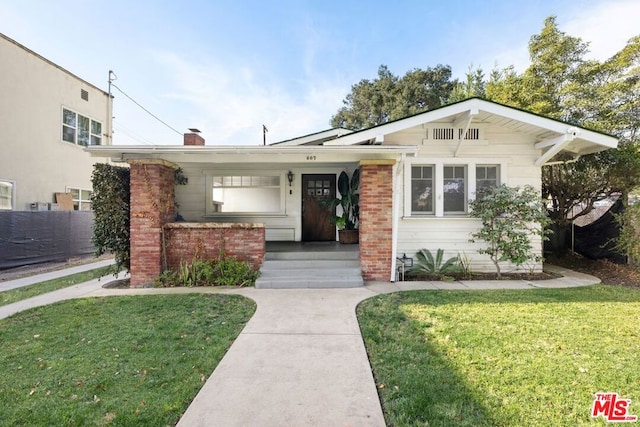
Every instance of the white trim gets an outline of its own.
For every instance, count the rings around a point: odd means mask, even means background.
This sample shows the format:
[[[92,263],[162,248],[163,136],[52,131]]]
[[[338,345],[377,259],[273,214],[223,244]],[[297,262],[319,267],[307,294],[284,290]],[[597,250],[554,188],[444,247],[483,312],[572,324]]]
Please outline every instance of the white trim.
[[[404,172],[404,155],[400,160],[393,165],[393,170],[392,175],[393,179],[392,188],[392,234],[391,238],[392,246],[391,263],[390,282],[395,282],[396,278],[398,236],[400,212],[400,204],[402,188],[402,175]]]
[[[404,206],[402,219],[419,219],[448,218],[469,218],[468,202],[475,199],[476,187],[476,166],[499,166],[499,178],[498,185],[508,183],[508,168],[509,160],[505,158],[484,159],[474,158],[439,158],[417,157],[415,158],[409,158],[405,160],[404,175]],[[433,166],[434,170],[434,214],[423,214],[425,215],[413,214],[411,207],[411,166]],[[443,177],[444,166],[466,166],[467,170],[466,178],[467,192],[466,197],[467,213],[457,213],[445,214],[443,198],[444,194]]]
[[[527,112],[480,99],[475,98],[443,107],[410,117],[344,136],[334,140],[326,142],[325,145],[341,146],[359,144],[370,140],[381,134],[385,135],[428,123],[447,120],[471,110],[476,110],[503,117],[561,134],[566,134],[569,129],[579,129],[581,140],[596,146],[595,151],[610,148],[616,148],[618,142],[617,138],[586,129],[573,126],[567,123],[558,121]]]
[[[286,196],[285,194],[288,184],[286,176],[286,171],[278,170],[253,170],[249,172],[253,176],[262,176],[279,177],[279,211],[273,211],[228,212],[216,212],[212,210],[213,200],[213,177],[222,176],[237,176],[239,172],[223,171],[211,171],[205,174],[205,212],[204,216],[206,217],[243,216],[266,216],[264,217],[272,216],[277,217],[282,216],[286,216]]]
[[[354,132],[348,129],[342,128],[334,128],[308,135],[298,137],[269,144],[271,146],[290,146],[311,145],[315,142],[321,142],[326,139],[339,137]]]
[[[572,132],[568,131],[567,133],[551,140],[546,142],[552,143],[549,149],[542,154],[535,162],[535,166],[541,166],[548,161],[554,156],[564,149],[568,144],[574,140],[576,136],[576,131]]]
[[[11,200],[11,208],[9,209],[4,209],[0,208],[0,211],[14,211],[16,208],[16,201],[17,185],[15,180],[6,179],[0,178],[0,182],[3,182],[8,183],[12,185]]]
[[[87,191],[92,194],[94,189],[81,187],[71,186],[65,186],[65,193],[71,193],[71,190],[78,190],[78,194],[79,198],[77,200],[72,198],[73,202],[77,202],[78,204],[78,211],[83,211],[82,207],[85,203],[91,205],[91,200],[89,199],[87,200],[82,198],[82,191]]]
[[[60,111],[60,141],[66,144],[71,144],[76,146],[85,148],[90,147],[96,147],[104,145],[103,141],[105,140],[104,129],[104,123],[100,120],[95,119],[87,114],[81,113],[74,109],[66,106],[63,104]],[[64,123],[64,109],[74,113],[76,117],[75,133],[74,142],[64,140],[64,134],[63,130],[65,126],[72,127]],[[78,131],[79,121],[78,117],[80,116],[89,119],[89,144],[87,145],[78,144]],[[100,123],[101,131],[99,135],[92,133],[92,122]],[[91,142],[92,136],[100,136],[100,145],[92,145]]]

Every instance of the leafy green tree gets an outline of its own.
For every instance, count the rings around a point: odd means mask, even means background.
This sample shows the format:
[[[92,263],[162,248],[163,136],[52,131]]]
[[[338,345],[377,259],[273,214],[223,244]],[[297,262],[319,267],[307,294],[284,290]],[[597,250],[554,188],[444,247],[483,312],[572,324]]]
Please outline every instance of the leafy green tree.
[[[343,105],[331,119],[331,126],[357,130],[382,124],[446,104],[457,81],[451,79],[452,72],[450,67],[445,65],[438,65],[432,68],[421,69],[417,68],[409,71],[401,78],[393,74],[386,65],[381,65],[378,70],[378,76],[375,80],[364,79],[352,86],[351,91],[343,101]]]
[[[522,189],[501,185],[486,192],[479,198],[470,202],[471,211],[470,215],[481,220],[483,226],[476,232],[472,233],[471,242],[484,241],[488,246],[477,251],[482,254],[487,254],[495,265],[498,278],[502,277],[500,263],[507,261],[519,266],[531,261],[540,261],[540,256],[534,251],[531,241],[531,236],[540,235],[543,239],[546,233],[545,228],[549,221],[544,204],[537,191],[532,186],[526,186]]]
[[[475,69],[470,65],[465,77],[465,81],[456,83],[449,98],[450,103],[461,101],[470,98],[475,97],[486,98],[486,90],[485,88],[486,84],[483,70],[479,67]]]
[[[625,194],[640,183],[640,155],[638,148],[640,133],[640,37],[633,37],[622,50],[606,61],[587,60],[588,44],[559,30],[554,17],[548,17],[540,34],[531,37],[529,45],[531,64],[521,75],[511,67],[492,71],[486,86],[486,95],[488,99],[521,108],[553,118],[614,135],[620,138],[620,148],[581,157],[577,160],[561,155],[553,160],[572,160],[567,163],[542,167],[543,188],[543,196],[551,201],[550,215],[557,225],[565,227],[578,217],[589,213],[593,208],[594,202],[617,192]]]

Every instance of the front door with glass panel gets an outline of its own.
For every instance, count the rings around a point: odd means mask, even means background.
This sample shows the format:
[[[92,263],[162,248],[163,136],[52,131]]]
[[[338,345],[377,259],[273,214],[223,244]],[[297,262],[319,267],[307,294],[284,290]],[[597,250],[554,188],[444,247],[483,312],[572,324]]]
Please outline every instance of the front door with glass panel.
[[[336,226],[330,222],[331,216],[335,214],[335,209],[331,210],[321,205],[321,200],[335,198],[336,194],[336,176],[328,174],[302,174],[302,241],[335,241],[336,237]]]

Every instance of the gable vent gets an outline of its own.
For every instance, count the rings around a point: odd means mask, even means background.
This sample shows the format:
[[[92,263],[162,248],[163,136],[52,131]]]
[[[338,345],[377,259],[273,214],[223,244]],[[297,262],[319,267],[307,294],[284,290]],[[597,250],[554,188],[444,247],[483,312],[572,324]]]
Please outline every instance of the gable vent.
[[[454,129],[452,128],[434,128],[433,131],[433,139],[438,140],[453,140],[454,138]]]
[[[480,136],[479,128],[469,128],[464,139],[469,140],[479,140],[479,134]],[[458,132],[458,138],[461,140],[464,129],[459,129]]]
[[[88,101],[89,97],[88,91],[83,89],[81,89],[81,99]]]

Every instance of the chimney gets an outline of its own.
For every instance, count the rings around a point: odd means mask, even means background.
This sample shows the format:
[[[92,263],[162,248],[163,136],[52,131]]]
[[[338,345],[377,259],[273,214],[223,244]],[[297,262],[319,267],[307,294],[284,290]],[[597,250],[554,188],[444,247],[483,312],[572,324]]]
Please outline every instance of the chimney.
[[[195,128],[189,128],[189,133],[184,133],[184,146],[205,146],[205,140],[199,135],[200,131]]]

